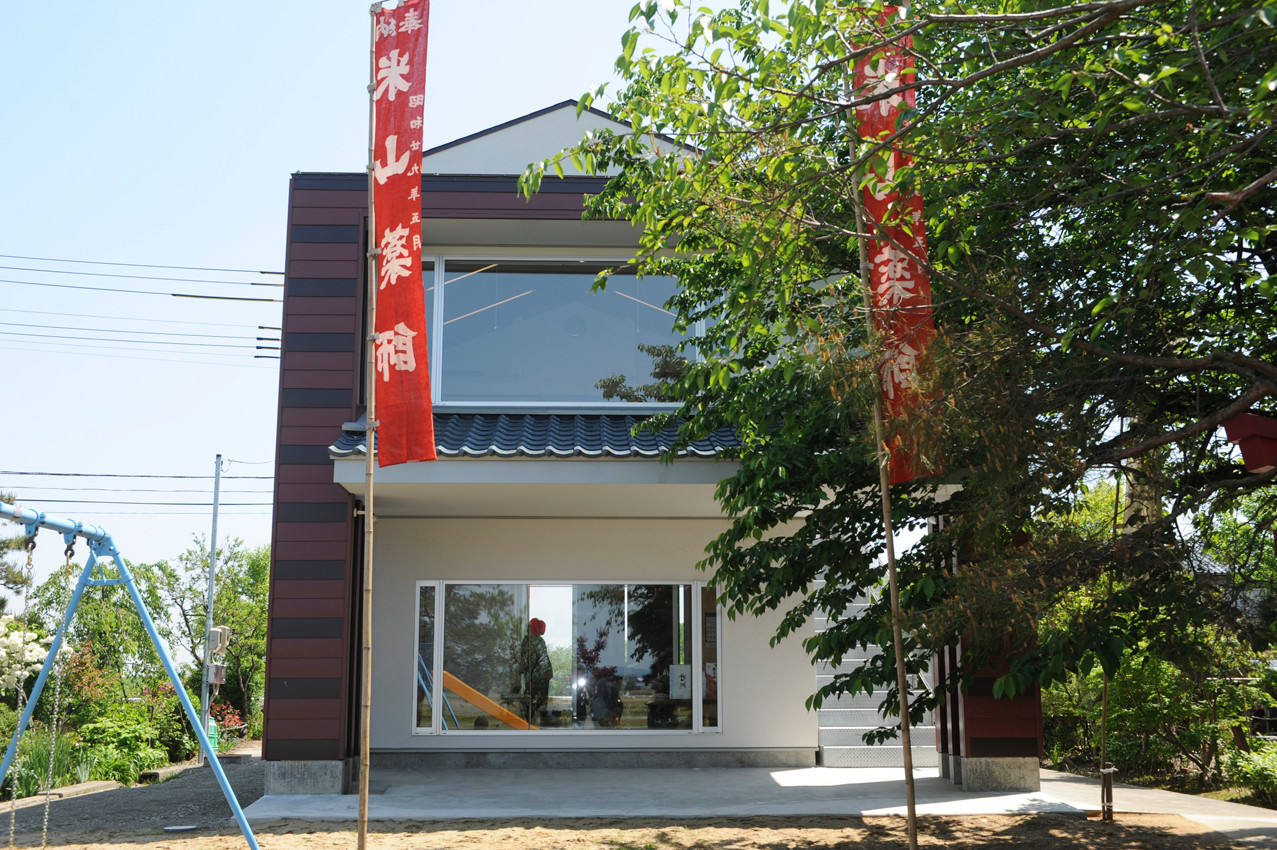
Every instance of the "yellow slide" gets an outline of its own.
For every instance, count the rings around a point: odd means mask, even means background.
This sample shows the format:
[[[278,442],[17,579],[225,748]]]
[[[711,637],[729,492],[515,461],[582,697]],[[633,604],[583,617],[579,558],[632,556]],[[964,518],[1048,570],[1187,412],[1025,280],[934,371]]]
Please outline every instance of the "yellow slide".
[[[535,730],[539,728],[526,721],[460,680],[445,670],[442,674],[442,682],[445,689],[451,691],[495,718],[515,729],[528,730]]]

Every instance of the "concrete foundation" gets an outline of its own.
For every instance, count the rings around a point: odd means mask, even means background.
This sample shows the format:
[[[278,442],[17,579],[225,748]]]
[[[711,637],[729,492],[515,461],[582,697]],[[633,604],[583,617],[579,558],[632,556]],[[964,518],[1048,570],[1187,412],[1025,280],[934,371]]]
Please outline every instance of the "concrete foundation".
[[[816,749],[711,750],[698,749],[677,751],[570,750],[562,751],[490,751],[374,752],[371,756],[371,767],[398,770],[461,769],[503,769],[662,768],[789,768],[814,767],[816,763]]]
[[[1039,760],[1034,757],[953,757],[953,782],[961,785],[964,791],[973,792],[979,791],[1036,792],[1041,789]]]
[[[350,792],[355,772],[353,760],[333,760],[329,761],[265,761],[265,795],[275,795],[343,794]]]

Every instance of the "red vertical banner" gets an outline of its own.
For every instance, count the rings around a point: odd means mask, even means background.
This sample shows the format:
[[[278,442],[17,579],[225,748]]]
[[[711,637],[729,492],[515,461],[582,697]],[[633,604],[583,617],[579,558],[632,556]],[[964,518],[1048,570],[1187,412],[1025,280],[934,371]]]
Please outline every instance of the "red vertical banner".
[[[858,131],[862,139],[885,143],[882,151],[869,161],[863,195],[871,238],[867,240],[870,272],[870,307],[885,353],[880,367],[884,415],[892,420],[906,419],[919,398],[913,382],[918,363],[935,336],[929,277],[919,261],[926,261],[927,251],[922,199],[915,189],[904,195],[896,186],[896,173],[912,164],[912,156],[899,150],[889,139],[897,132],[901,108],[914,109],[917,95],[911,86],[915,79],[911,37],[902,38],[875,49],[855,61],[853,83],[860,102],[856,107]],[[896,439],[887,462],[891,484],[904,483],[919,476],[914,460]],[[904,19],[904,7],[884,6],[880,22],[888,38],[892,25]]]
[[[421,159],[428,30],[429,0],[403,0],[396,8],[377,11],[374,22],[373,159],[369,166],[373,200],[374,231],[369,241],[378,251],[376,287],[375,374],[378,425],[376,452],[379,466],[436,459],[428,359],[428,344],[421,257]]]

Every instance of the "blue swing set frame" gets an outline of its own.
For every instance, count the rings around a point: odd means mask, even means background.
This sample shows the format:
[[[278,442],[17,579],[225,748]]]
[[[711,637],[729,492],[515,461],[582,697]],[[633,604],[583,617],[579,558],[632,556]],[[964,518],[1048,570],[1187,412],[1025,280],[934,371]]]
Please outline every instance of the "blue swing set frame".
[[[22,524],[29,539],[34,538],[40,529],[47,528],[61,533],[69,548],[79,536],[89,544],[90,552],[17,727],[0,764],[0,782],[7,776],[19,742],[26,729],[68,630],[81,597],[87,588],[124,585],[177,694],[216,779],[251,850],[259,850],[257,842],[206,733],[153,622],[131,574],[112,537],[105,529],[6,504],[0,502],[0,517]],[[119,577],[108,578],[100,565],[103,560],[114,561]]]

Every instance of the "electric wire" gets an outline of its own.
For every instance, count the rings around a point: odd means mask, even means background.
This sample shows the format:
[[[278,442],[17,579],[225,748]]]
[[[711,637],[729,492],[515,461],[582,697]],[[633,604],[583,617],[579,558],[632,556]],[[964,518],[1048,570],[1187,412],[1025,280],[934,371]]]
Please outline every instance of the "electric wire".
[[[227,285],[283,287],[284,283],[271,283],[252,281],[235,281],[199,279],[176,277],[140,275],[64,270],[50,270],[16,266],[0,265],[0,270],[21,271],[44,274],[102,277],[125,279],[154,280],[176,282],[188,282]]]
[[[109,337],[87,336],[78,336],[70,338],[76,341],[83,341],[121,343],[140,345],[170,346],[248,350],[255,350],[266,348],[266,346],[254,346],[252,342],[241,344],[190,342],[185,342],[165,340],[129,339],[117,339]],[[47,334],[32,334],[14,331],[6,331],[0,330],[0,336],[28,337],[30,341],[49,340],[61,343],[66,340],[57,335]]]
[[[91,353],[96,358],[122,359],[140,361],[151,363],[199,365],[277,371],[273,367],[247,362],[213,361],[200,360],[178,357],[185,352],[156,352],[146,349],[112,348],[93,346],[60,346],[53,348],[31,348],[18,345],[10,345],[0,342],[0,349],[15,351],[24,351],[42,354],[58,354]],[[111,353],[124,350],[150,351],[150,357]],[[243,357],[243,355],[217,352],[205,352],[206,356]],[[253,359],[280,359],[276,356],[255,355]],[[158,361],[153,355],[157,353],[169,355],[164,361]],[[51,345],[38,342],[34,345]]]
[[[11,322],[0,322],[0,326],[59,330],[94,331],[108,333],[131,334],[139,334],[143,333],[161,336],[178,336],[184,338],[235,339],[248,339],[241,335],[180,332],[147,331],[135,330],[118,330],[110,328],[65,326]],[[261,341],[264,337],[257,337],[254,341]]]
[[[174,475],[144,474],[92,473],[72,472],[0,470],[0,475],[67,477],[118,478],[159,479],[201,479],[212,480],[215,476],[209,475],[173,474]],[[221,475],[222,479],[236,479],[273,480],[274,476]]]
[[[45,504],[102,504],[148,506],[170,507],[175,506],[208,506],[209,502],[153,502],[149,501],[105,500],[43,499],[33,500]],[[221,502],[222,506],[243,507],[250,506],[254,507],[265,506],[272,506],[272,502]]]
[[[132,294],[155,295],[170,297],[181,297],[233,301],[281,303],[283,299],[250,297],[200,295],[184,293],[162,292],[105,287],[96,287],[68,284],[60,284],[41,282],[24,281],[9,279],[0,279],[0,283],[6,283],[64,289],[86,290],[93,292],[106,292]]]
[[[172,319],[164,319],[77,313],[69,313],[61,311],[48,311],[6,308],[1,309],[1,313],[15,313],[45,315],[139,322],[206,326],[215,327],[250,328],[255,326],[242,323],[229,323],[207,322]],[[281,331],[281,327],[256,325],[256,330],[268,330]]]
[[[117,262],[57,258],[33,257],[14,255],[0,254],[0,258],[31,261],[99,265],[146,268],[211,271],[210,272],[279,275],[285,272],[272,271],[184,266]]]
[[[57,492],[112,492],[135,493],[194,494],[204,494],[210,492],[205,489],[157,488],[114,488],[92,487],[57,487],[37,485],[23,485],[23,491],[35,490]],[[268,490],[237,490],[223,489],[220,493],[271,495],[272,491]]]

